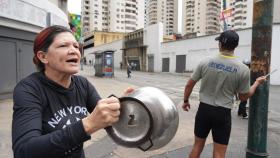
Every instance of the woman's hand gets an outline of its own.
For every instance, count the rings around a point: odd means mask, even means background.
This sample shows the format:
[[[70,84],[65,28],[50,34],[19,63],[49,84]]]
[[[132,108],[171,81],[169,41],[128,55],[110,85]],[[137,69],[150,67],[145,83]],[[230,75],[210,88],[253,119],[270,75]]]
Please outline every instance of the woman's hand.
[[[110,98],[101,99],[97,104],[93,112],[92,113],[82,120],[85,130],[88,134],[91,134],[95,132],[100,129],[102,129],[108,126],[112,126],[111,125],[119,120],[120,110],[120,103],[118,98],[114,97],[110,97]],[[130,87],[129,87],[124,91],[123,96],[127,96],[130,93],[134,91],[134,89]]]
[[[112,126],[111,125],[119,120],[120,110],[120,103],[118,99],[114,97],[110,97],[110,98],[101,99],[97,104],[93,112],[85,118],[82,120],[85,130],[88,134],[92,134],[93,133],[100,129],[102,129],[108,126]]]

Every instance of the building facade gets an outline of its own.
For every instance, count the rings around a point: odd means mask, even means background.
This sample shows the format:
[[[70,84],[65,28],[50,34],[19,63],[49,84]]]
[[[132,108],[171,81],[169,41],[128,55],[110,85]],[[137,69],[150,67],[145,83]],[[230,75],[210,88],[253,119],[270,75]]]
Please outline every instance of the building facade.
[[[82,14],[81,18],[82,16],[82,29],[83,27],[82,32],[83,36],[84,36],[86,32],[90,32],[90,29],[92,25],[93,25],[91,20],[89,20],[93,18],[91,17],[95,14],[93,13],[91,13],[91,0],[83,0],[82,3],[82,11],[81,16]],[[98,12],[95,13],[98,14]]]
[[[125,34],[120,32],[109,32],[99,31],[95,31],[90,33],[89,33],[84,36],[84,49],[101,45],[108,43],[110,43],[117,40],[123,39]]]
[[[53,3],[54,5],[55,3],[55,7],[56,6],[62,10],[65,14],[68,14],[67,1],[68,0],[47,0]]]
[[[229,12],[226,14],[230,14],[225,19],[225,21],[227,25],[230,29],[236,29],[234,30],[248,28],[252,27],[253,8],[253,0],[230,0],[232,1],[227,1],[226,6],[226,12]]]
[[[140,29],[127,34],[126,34],[123,42],[123,46],[122,51],[123,49],[122,60],[122,68],[126,68],[128,65],[129,64],[132,68],[132,70],[143,71],[147,70],[146,69],[146,55],[147,57],[146,50],[147,46],[144,45],[143,41],[144,33],[143,29]]]
[[[221,1],[219,0],[183,0],[182,24],[182,33],[183,35],[187,34],[195,34],[196,36],[200,36],[214,34],[220,32],[221,29],[220,24],[220,19]]]
[[[168,35],[177,34],[178,32],[178,16],[179,12],[178,8],[180,5],[178,0],[146,0],[145,3],[145,27],[162,22],[163,24],[164,35]]]
[[[82,12],[83,34],[92,31],[98,31],[119,32],[131,32],[143,27],[144,25],[144,1],[140,0],[84,0],[82,4]]]
[[[0,46],[1,50],[0,57],[0,71],[2,74],[0,78],[0,99],[7,98],[11,97],[14,86],[23,78],[27,76],[36,70],[32,60],[33,56],[33,42],[36,35],[43,28],[52,25],[63,25],[68,27],[68,19],[66,14],[54,4],[46,0],[36,1],[38,0],[14,0],[12,1],[9,0],[0,2]]]
[[[166,42],[162,42],[162,31],[163,33],[162,25],[156,24],[148,27],[144,29],[143,40],[143,45],[146,46],[146,58],[142,60],[146,60],[146,70],[142,70],[140,71],[159,72],[181,73],[188,72],[192,72],[203,58],[214,56],[219,53],[219,49],[218,42],[214,39],[220,34],[209,35],[176,41]],[[240,38],[239,45],[235,51],[235,55],[238,60],[242,61],[246,59],[250,59],[251,57],[252,28],[248,28],[246,29],[238,30],[237,32]],[[280,45],[278,44],[280,40],[280,26],[279,22],[273,24],[272,38],[271,59],[271,63],[270,70],[280,69],[280,62],[278,61],[280,57],[278,50],[280,49]],[[118,41],[95,47],[86,50],[86,54],[91,54],[95,52],[109,50],[113,50],[116,52],[114,58],[116,59],[114,65],[115,67],[119,67],[119,63],[125,59],[120,57],[124,56],[121,52],[123,47],[121,45],[124,40]],[[270,75],[270,85],[280,85],[280,72],[278,71]],[[129,56],[138,56],[136,54]]]

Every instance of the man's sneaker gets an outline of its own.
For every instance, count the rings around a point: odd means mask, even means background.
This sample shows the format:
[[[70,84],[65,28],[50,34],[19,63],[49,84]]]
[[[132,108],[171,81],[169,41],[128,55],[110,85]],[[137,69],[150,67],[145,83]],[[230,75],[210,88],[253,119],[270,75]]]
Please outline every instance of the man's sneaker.
[[[248,115],[246,115],[241,118],[245,119],[248,119]]]

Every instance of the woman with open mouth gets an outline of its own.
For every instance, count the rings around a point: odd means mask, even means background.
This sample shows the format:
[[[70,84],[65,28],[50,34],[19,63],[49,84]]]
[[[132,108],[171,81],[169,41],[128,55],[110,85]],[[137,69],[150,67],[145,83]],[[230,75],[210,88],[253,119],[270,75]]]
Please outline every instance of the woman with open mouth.
[[[12,130],[12,138],[14,158],[62,158],[66,157],[77,158],[84,158],[83,143],[90,139],[90,134],[113,124],[118,121],[120,113],[120,104],[118,99],[114,97],[103,99],[101,98],[93,85],[84,77],[75,75],[79,70],[81,56],[78,43],[69,29],[61,26],[53,26],[43,29],[36,37],[34,43],[34,54],[33,61],[36,66],[38,71],[21,80],[16,86],[14,90],[14,100]],[[125,93],[133,92],[133,89],[128,88]]]

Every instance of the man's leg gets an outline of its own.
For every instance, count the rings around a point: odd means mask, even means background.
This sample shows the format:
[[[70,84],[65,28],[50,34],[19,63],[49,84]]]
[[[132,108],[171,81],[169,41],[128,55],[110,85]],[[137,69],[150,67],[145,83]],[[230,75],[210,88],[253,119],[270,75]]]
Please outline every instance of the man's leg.
[[[240,102],[240,103],[238,111],[238,115],[240,115],[244,117],[245,116],[247,116],[246,107],[247,101],[244,101]]]
[[[212,109],[211,105],[203,104],[205,103],[200,103],[198,110],[196,114],[195,121],[195,125],[194,129],[195,139],[193,147],[191,152],[189,156],[189,158],[199,158],[201,153],[203,149],[208,135],[211,129],[211,125],[209,115],[211,113]]]
[[[225,158],[226,151],[230,136],[231,130],[231,110],[226,108],[221,107],[217,107],[216,112],[215,118],[213,124],[212,132],[213,142],[214,140],[213,158]]]
[[[195,141],[191,152],[189,156],[189,158],[199,158],[202,151],[204,147],[206,139],[200,138],[195,136]]]
[[[226,151],[227,149],[227,145],[216,143],[214,141],[214,143],[213,158],[225,158]]]

